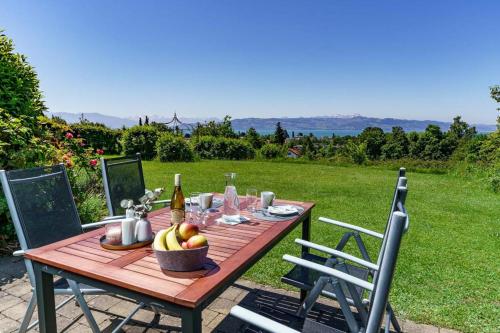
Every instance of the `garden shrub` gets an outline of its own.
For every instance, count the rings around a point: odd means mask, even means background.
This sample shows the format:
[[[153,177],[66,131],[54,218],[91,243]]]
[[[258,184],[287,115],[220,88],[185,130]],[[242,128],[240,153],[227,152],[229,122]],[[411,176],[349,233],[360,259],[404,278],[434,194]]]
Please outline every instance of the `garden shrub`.
[[[126,155],[132,155],[137,153],[141,153],[141,157],[145,160],[149,160],[153,159],[156,155],[156,144],[159,134],[155,127],[149,126],[135,126],[128,129],[123,132],[121,141],[122,145],[122,152]]]
[[[255,151],[251,145],[245,140],[221,137],[204,136],[196,138],[196,139],[193,145],[194,152],[202,159],[226,159],[237,160],[250,159],[255,156]]]
[[[188,143],[181,137],[175,135],[171,133],[163,133],[159,138],[156,145],[157,155],[161,162],[166,162],[183,161],[188,162],[194,160],[194,154],[192,149]]]
[[[283,150],[281,146],[274,144],[266,144],[261,148],[260,152],[261,156],[266,159],[273,159],[281,157],[283,157]]]
[[[97,149],[97,148],[102,149],[107,153],[112,154],[119,154],[121,150],[121,146],[119,141],[121,137],[121,130],[116,130],[112,129],[96,124],[77,123],[75,124],[71,124],[71,128],[74,133],[75,134],[85,139],[85,144]]]

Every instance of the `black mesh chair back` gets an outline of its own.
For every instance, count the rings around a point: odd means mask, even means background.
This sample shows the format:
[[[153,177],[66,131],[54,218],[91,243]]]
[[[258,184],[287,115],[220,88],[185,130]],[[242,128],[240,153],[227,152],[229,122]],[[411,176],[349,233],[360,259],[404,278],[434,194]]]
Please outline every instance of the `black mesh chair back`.
[[[120,202],[124,199],[130,199],[139,204],[138,199],[145,194],[145,185],[140,154],[136,155],[109,159],[102,159],[103,182],[105,189],[107,203],[109,211],[112,216],[125,214],[125,210],[120,206]]]
[[[22,246],[21,237],[24,237],[27,249],[39,247],[77,235],[82,233],[81,222],[74,201],[69,181],[64,166],[62,164],[49,167],[42,167],[30,169],[7,171],[6,176],[12,199],[18,217],[13,222],[18,223],[23,235],[18,235]]]
[[[371,296],[369,313],[367,325],[365,333],[378,333],[380,329],[385,312],[386,312],[390,289],[392,282],[401,243],[407,221],[407,215],[400,211],[395,211],[392,216],[388,232],[387,243],[382,255],[381,266],[380,264],[379,273],[374,279],[374,288]]]

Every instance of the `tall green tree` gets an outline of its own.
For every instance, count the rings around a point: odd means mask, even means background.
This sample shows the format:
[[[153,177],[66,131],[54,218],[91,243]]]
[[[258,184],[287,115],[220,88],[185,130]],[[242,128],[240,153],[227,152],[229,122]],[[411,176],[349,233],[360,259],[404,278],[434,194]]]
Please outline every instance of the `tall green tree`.
[[[245,135],[245,139],[252,145],[254,149],[260,149],[262,146],[262,141],[259,134],[257,132],[254,127],[250,127],[247,131]]]
[[[495,85],[490,87],[490,97],[498,103],[500,103],[500,85]],[[500,113],[499,114],[497,117],[497,130],[500,131]],[[496,109],[500,112],[500,107],[499,107]]]
[[[403,158],[407,156],[409,151],[409,141],[403,128],[398,126],[394,126],[396,127],[392,127],[392,131],[388,138],[387,142],[383,145],[381,151],[383,159],[399,159]]]
[[[284,144],[288,135],[287,134],[286,130],[283,129],[280,122],[277,122],[275,131],[274,135],[274,139],[275,143],[282,145]]]
[[[381,128],[375,127],[366,127],[359,136],[360,141],[366,143],[366,153],[369,159],[374,160],[378,159],[381,155],[382,151],[382,147],[386,141],[386,137],[384,132]]]

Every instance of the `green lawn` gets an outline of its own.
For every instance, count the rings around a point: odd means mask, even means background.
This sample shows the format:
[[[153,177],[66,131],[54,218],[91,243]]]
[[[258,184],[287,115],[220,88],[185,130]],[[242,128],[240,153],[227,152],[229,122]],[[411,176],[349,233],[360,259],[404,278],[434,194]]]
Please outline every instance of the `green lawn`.
[[[500,279],[499,258],[500,196],[487,191],[478,180],[469,180],[450,175],[408,173],[409,194],[407,201],[407,208],[411,217],[411,227],[403,242],[390,300],[400,317],[420,322],[457,329],[468,332],[496,332],[500,326]],[[260,190],[272,190],[281,198],[317,202],[313,213],[312,240],[322,244],[334,246],[339,238],[341,230],[317,221],[318,216],[326,216],[383,232],[396,177],[396,171],[365,167],[338,167],[310,164],[259,162],[208,161],[192,163],[173,163],[143,162],[147,188],[166,187],[169,192],[173,185],[173,173],[183,173],[183,190],[186,196],[191,191],[224,191],[224,172],[232,171],[238,173],[238,188],[243,195],[247,187],[254,186]],[[298,228],[246,274],[246,278],[273,286],[285,288],[289,286],[280,283],[280,276],[289,270],[290,264],[283,262],[281,258],[284,253],[299,255],[299,247],[292,241],[301,234]],[[378,252],[378,243],[374,239],[369,248],[374,255]]]

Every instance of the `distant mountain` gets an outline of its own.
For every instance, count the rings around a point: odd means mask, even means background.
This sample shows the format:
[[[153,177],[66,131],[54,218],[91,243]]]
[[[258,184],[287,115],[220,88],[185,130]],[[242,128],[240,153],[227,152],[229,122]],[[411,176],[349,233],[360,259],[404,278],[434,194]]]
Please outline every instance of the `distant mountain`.
[[[274,129],[277,122],[281,122],[281,126],[289,130],[301,131],[314,130],[362,130],[367,127],[379,127],[386,131],[391,131],[393,126],[400,126],[406,131],[423,131],[430,123],[438,126],[445,130],[449,128],[451,122],[445,122],[429,120],[413,120],[390,118],[380,118],[366,117],[357,115],[351,116],[338,116],[283,118],[250,118],[236,119],[232,120],[233,128],[238,131],[244,131],[251,127],[253,127],[259,130],[268,131]],[[490,132],[496,129],[496,125],[474,124],[479,132]]]
[[[145,118],[145,115],[140,115],[132,117],[119,117],[106,115],[98,113],[83,113],[84,118],[92,122],[102,123],[111,128],[115,128],[130,127],[138,124],[140,116],[144,122]],[[65,120],[69,123],[75,123],[80,121],[82,114],[69,113],[65,112],[55,112],[53,113],[48,113],[48,116],[57,116]],[[173,116],[148,115],[150,121],[161,122],[165,123],[171,121]],[[184,118],[180,117],[181,121],[188,124],[207,121],[208,120],[219,120],[216,118]]]
[[[349,116],[341,115],[333,116],[301,117],[289,118],[285,117],[279,118],[250,118],[232,119],[232,127],[237,131],[245,131],[252,126],[259,131],[270,131],[274,129],[277,122],[281,122],[281,125],[288,130],[300,131],[317,130],[362,130],[369,126],[382,128],[385,131],[391,131],[393,126],[400,126],[406,131],[423,131],[430,123],[439,126],[444,130],[448,130],[451,122],[445,122],[430,120],[413,120],[390,118],[382,118],[366,117],[359,115],[353,115]],[[104,115],[99,113],[85,113],[84,117],[90,121],[102,123],[109,127],[113,128],[130,127],[137,124],[140,116],[132,117],[120,117]],[[81,114],[65,113],[48,113],[62,118],[71,123],[79,121]],[[185,118],[179,117],[182,122],[194,124],[198,122],[204,122],[210,120],[219,120],[216,118]],[[496,129],[496,125],[478,124],[474,124],[479,132],[491,132]],[[172,116],[149,115],[150,121],[167,122],[171,120]],[[142,116],[144,122],[145,116]]]

